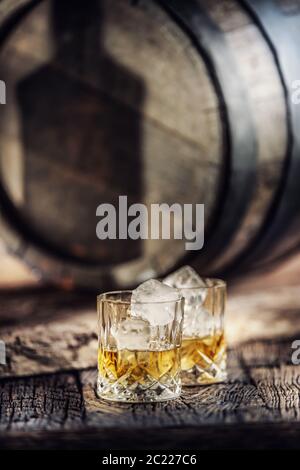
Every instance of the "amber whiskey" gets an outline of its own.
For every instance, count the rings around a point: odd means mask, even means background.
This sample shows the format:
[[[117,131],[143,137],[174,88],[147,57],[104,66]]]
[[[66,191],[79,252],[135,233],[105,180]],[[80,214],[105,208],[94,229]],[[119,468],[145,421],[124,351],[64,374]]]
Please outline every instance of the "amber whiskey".
[[[177,394],[180,387],[180,349],[176,348],[156,351],[152,351],[130,350],[126,349],[118,350],[99,348],[98,355],[98,370],[99,374],[98,383],[98,391],[101,396],[109,399],[112,388],[120,394],[132,401],[139,401],[142,396],[147,398],[142,401],[154,401],[159,394],[162,399],[169,399],[173,394]]]
[[[220,382],[224,381],[226,378],[226,345],[224,335],[223,333],[218,333],[213,335],[209,335],[201,338],[184,338],[182,342],[181,353],[181,364],[183,384],[189,385],[198,384],[206,384]]]

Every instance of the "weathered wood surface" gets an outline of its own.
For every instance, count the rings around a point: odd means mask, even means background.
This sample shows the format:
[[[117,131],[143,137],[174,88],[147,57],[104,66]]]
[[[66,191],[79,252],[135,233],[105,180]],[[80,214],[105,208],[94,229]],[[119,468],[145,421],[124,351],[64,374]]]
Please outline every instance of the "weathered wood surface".
[[[1,312],[6,312],[5,324],[0,328],[0,337],[7,342],[8,366],[2,369],[0,383],[0,446],[11,448],[35,447],[52,448],[142,448],[165,449],[180,448],[283,447],[300,447],[300,366],[293,365],[291,344],[294,339],[300,339],[300,300],[297,286],[268,286],[263,290],[240,288],[229,296],[227,315],[227,333],[229,344],[229,383],[203,387],[185,388],[181,398],[169,403],[141,405],[111,404],[97,399],[94,390],[96,371],[95,311],[90,299],[73,294],[72,303],[66,293],[45,292],[21,293],[18,298],[8,292],[1,297]],[[17,308],[21,305],[22,325],[15,325]],[[9,321],[9,310],[13,315]]]
[[[299,387],[299,367],[290,366],[290,340],[279,342],[250,342],[229,353],[230,380],[227,384],[185,389],[181,398],[173,402],[154,405],[135,405],[111,404],[97,400],[94,393],[95,370],[73,371],[27,378],[0,380],[1,396],[0,445],[13,448],[42,446],[46,448],[66,447],[71,448],[130,448],[134,447],[163,449],[168,448],[224,448],[237,445],[241,447],[252,446],[262,448],[275,446],[286,447],[298,447],[300,436]]]

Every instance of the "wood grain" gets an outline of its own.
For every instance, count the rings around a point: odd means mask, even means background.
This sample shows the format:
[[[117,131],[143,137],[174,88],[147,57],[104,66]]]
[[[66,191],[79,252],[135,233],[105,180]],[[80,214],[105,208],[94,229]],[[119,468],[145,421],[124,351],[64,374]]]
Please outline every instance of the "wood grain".
[[[205,387],[185,388],[182,397],[174,402],[144,405],[112,404],[96,399],[94,391],[95,369],[43,376],[14,379],[4,379],[0,381],[1,398],[0,445],[6,447],[35,447],[42,444],[44,448],[116,448],[149,448],[149,440],[152,449],[195,448],[227,448],[231,446],[265,448],[272,447],[280,443],[280,447],[298,447],[300,426],[299,419],[299,367],[291,366],[289,362],[290,342],[253,342],[229,352],[229,364],[230,378],[228,383]],[[276,355],[271,353],[276,345]],[[264,359],[270,353],[266,364]]]
[[[9,359],[6,371],[3,367],[0,382],[0,446],[7,448],[115,448],[168,449],[183,448],[214,449],[235,447],[244,448],[298,448],[300,436],[300,367],[291,363],[292,341],[300,338],[300,302],[295,285],[234,292],[229,296],[227,313],[228,361],[229,378],[227,383],[208,386],[184,388],[181,398],[169,403],[139,405],[113,404],[97,399],[95,394],[96,362],[95,313],[86,296],[69,299],[54,291],[34,292],[23,292],[18,300],[9,293],[2,300],[1,310],[17,310],[17,305],[23,305],[22,326],[5,322],[0,331],[0,335],[7,343]]]

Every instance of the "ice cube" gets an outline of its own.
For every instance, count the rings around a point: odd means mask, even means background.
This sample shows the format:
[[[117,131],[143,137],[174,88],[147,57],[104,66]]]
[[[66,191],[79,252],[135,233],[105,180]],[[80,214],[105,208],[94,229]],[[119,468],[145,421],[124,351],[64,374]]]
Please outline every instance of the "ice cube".
[[[131,314],[136,317],[140,317],[145,320],[148,320],[151,326],[155,326],[166,325],[174,319],[175,309],[175,301],[180,299],[180,292],[175,288],[170,287],[157,280],[152,279],[143,283],[134,290],[132,291],[131,304]]]
[[[207,279],[202,279],[192,267],[188,266],[183,266],[183,267],[172,273],[163,280],[165,284],[178,288],[185,300],[184,307],[184,312],[183,335],[187,337],[203,337],[213,333],[214,325],[214,319],[210,312],[204,308],[203,304],[207,296],[207,289],[212,283]]]
[[[178,288],[185,299],[185,303],[203,304],[207,294],[207,281],[201,278],[193,268],[189,266],[183,266],[183,267],[172,273],[163,280],[164,283],[169,286]]]
[[[214,326],[214,321],[213,317],[210,312],[201,306],[195,307],[196,306],[186,305],[184,314],[183,335],[186,337],[204,337],[213,334]]]
[[[182,267],[176,271],[172,273],[163,280],[164,283],[169,286],[179,288],[205,287],[206,283],[197,273],[192,267],[186,265]]]
[[[127,318],[112,328],[112,335],[114,336],[118,349],[141,350],[148,350],[150,343],[150,327],[149,322],[141,319],[135,318]]]

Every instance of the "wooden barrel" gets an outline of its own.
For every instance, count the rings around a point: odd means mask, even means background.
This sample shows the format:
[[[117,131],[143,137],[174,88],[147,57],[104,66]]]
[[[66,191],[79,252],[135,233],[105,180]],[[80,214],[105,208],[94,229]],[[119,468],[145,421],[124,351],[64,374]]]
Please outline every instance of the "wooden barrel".
[[[300,60],[297,55],[297,37],[300,24],[299,5],[297,1],[209,0],[168,1],[92,0],[88,2],[60,0],[3,0],[0,4],[0,78],[6,82],[8,103],[0,108],[0,202],[1,206],[0,235],[9,249],[47,278],[63,285],[102,288],[107,285],[130,286],[152,276],[160,276],[187,261],[204,273],[231,273],[238,268],[247,269],[285,254],[300,243],[297,233],[300,203],[296,185],[299,178],[299,138],[296,131],[300,112],[291,100],[291,81],[300,77]],[[103,202],[117,205],[119,195],[128,195],[128,204],[178,203],[205,204],[205,246],[198,252],[186,252],[184,240],[98,240],[96,236],[96,207]]]

